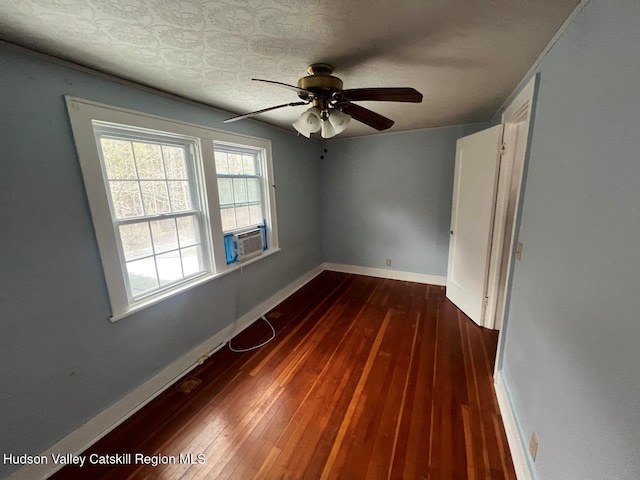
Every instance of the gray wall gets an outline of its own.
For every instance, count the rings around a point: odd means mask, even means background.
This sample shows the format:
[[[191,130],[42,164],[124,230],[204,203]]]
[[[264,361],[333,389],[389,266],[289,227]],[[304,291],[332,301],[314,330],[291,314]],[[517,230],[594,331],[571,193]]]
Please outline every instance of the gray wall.
[[[541,74],[519,235],[524,247],[522,261],[516,262],[505,336],[503,373],[525,442],[533,430],[537,432],[540,448],[533,469],[537,478],[547,480],[640,479],[640,252],[640,82],[640,3],[636,0],[591,0],[540,64]]]
[[[171,363],[231,323],[236,314],[240,315],[322,262],[320,238],[320,166],[316,148],[310,148],[308,140],[256,122],[240,122],[223,128],[272,140],[280,244],[282,251],[245,268],[242,290],[237,294],[240,272],[229,274],[112,324],[108,322],[110,310],[97,247],[63,96],[65,94],[220,129],[224,113],[162,97],[33,57],[0,43],[0,274],[0,453],[38,454],[128,393]],[[0,465],[0,478],[15,468]]]
[[[388,269],[442,276],[446,276],[447,267],[456,139],[486,128],[489,124],[472,124],[358,138],[339,139],[328,143],[328,151],[323,162],[322,179],[323,248],[325,261],[344,264],[387,269],[384,259],[391,258],[392,266]]]

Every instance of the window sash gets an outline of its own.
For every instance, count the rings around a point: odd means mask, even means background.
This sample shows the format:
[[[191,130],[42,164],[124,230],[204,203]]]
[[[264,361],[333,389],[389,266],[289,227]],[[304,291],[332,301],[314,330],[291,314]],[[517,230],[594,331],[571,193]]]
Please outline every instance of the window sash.
[[[173,211],[173,200],[170,186],[179,183],[186,183],[188,187],[188,194],[190,206],[195,210],[201,210],[200,189],[196,178],[194,162],[194,152],[197,147],[197,141],[193,139],[175,138],[168,133],[162,132],[140,132],[140,129],[130,128],[126,126],[112,125],[94,121],[94,131],[102,168],[103,177],[113,219],[118,220],[131,217],[118,217],[111,187],[111,182],[136,183],[138,195],[143,214],[138,217],[157,215],[159,213],[147,213],[143,185],[150,185],[151,182],[164,183],[167,201],[170,211],[159,214],[180,212],[185,210]],[[102,139],[129,142],[131,146],[131,160],[136,178],[111,178],[108,173],[108,169]],[[160,154],[161,167],[164,178],[141,176],[138,155],[135,150],[135,144],[153,145],[161,147]],[[167,173],[167,161],[163,147],[183,149],[184,155],[184,177],[170,177]]]
[[[130,305],[174,288],[212,271],[206,239],[202,237],[204,217],[200,204],[200,190],[195,174],[194,153],[197,143],[194,139],[176,138],[169,133],[142,131],[133,127],[94,122],[94,132],[101,163],[105,188],[108,198],[112,220],[127,297]],[[195,217],[196,240],[192,245],[180,246],[179,224],[175,223],[175,236],[178,247],[160,251],[153,234],[152,222],[182,218]],[[131,150],[131,160],[136,178],[111,178],[108,173],[108,167],[102,139],[129,142]],[[135,183],[143,214],[132,217],[118,217],[116,213],[117,208],[112,193],[111,182],[124,182]],[[125,241],[121,227],[146,224],[149,230],[148,242],[151,253],[128,259],[124,248]],[[141,179],[138,155],[134,145],[152,145],[160,147],[160,165],[164,178],[146,176]],[[160,213],[147,213],[143,189],[145,182],[164,183],[169,211]],[[167,160],[163,147],[178,148],[183,151],[184,175],[173,179],[167,172]],[[174,207],[170,186],[174,182],[186,183],[188,189],[187,193],[191,209],[172,211]],[[132,284],[132,264],[140,265],[148,262],[145,272],[140,278],[147,278],[151,286],[145,290],[141,290]],[[196,253],[197,271],[190,272],[185,267],[184,251],[195,248]],[[177,260],[171,268],[161,272],[159,263],[172,254],[178,256]],[[164,280],[162,274],[170,276],[169,280]]]
[[[265,180],[262,173],[265,169],[264,162],[264,152],[259,149],[254,149],[241,146],[215,143],[214,148],[214,154],[223,153],[227,155],[234,154],[243,155],[242,173],[221,173],[217,171],[218,163],[218,158],[215,159],[217,181],[223,180],[231,180],[231,197],[232,201],[223,203],[223,194],[219,188],[219,209],[222,223],[223,233],[227,235],[263,225],[267,216],[265,210],[266,203],[265,192]],[[245,199],[237,202],[234,180],[257,180],[258,199],[250,199],[249,184],[246,184]],[[247,207],[248,223],[238,226],[238,208]],[[233,210],[235,228],[225,228],[225,211]],[[244,173],[244,160],[247,156],[252,157],[254,173]],[[252,219],[252,208],[257,206],[260,210],[259,219]],[[230,170],[229,160],[227,156],[227,166],[225,170]]]
[[[184,212],[147,217],[140,217],[123,221],[114,221],[113,223],[116,234],[124,278],[130,302],[136,302],[182,284],[200,276],[210,273],[206,244],[206,239],[202,235],[203,214],[198,211]],[[156,288],[137,294],[131,282],[131,273],[129,269],[130,263],[153,259],[155,267]],[[124,245],[125,241],[120,226],[145,225],[148,230],[148,243],[149,253],[141,254],[131,258],[127,258],[127,253]],[[180,257],[180,277],[172,281],[162,281],[158,268],[158,258],[176,252]],[[161,244],[155,240],[152,223],[165,220],[175,220],[175,244],[165,249],[161,249]],[[181,230],[177,220],[194,216],[195,222],[193,226],[193,241],[187,241],[181,238]],[[186,250],[196,249],[198,267],[196,271],[189,270],[185,271],[185,263],[189,263],[183,256]]]

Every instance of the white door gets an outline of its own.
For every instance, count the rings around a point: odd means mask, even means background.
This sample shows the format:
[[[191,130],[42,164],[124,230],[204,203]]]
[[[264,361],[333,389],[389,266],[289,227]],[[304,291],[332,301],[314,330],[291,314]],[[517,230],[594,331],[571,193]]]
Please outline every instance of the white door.
[[[499,125],[458,140],[456,152],[453,199],[446,296],[477,324],[482,325],[483,319],[495,205],[496,192],[503,132],[503,125]]]

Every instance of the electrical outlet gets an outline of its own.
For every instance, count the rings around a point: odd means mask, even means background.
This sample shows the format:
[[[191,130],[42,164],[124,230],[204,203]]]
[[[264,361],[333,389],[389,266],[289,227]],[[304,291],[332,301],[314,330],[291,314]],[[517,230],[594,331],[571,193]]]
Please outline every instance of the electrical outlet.
[[[386,266],[391,266],[391,259],[386,259]]]
[[[536,433],[535,434],[535,430],[531,435],[529,446],[529,450],[531,455],[532,461],[534,461],[535,462],[537,454],[538,448],[538,441]]]

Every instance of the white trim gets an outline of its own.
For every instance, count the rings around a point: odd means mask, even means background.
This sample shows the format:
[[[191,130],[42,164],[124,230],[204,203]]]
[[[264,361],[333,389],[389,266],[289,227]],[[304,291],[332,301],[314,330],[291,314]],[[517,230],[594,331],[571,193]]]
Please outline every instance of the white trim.
[[[381,278],[391,279],[443,286],[446,286],[446,277],[426,274],[377,268],[366,267],[341,264],[330,263],[324,262],[323,268],[330,271],[354,274],[370,276]]]
[[[531,473],[525,451],[524,442],[515,417],[507,390],[500,370],[494,378],[494,385],[499,406],[515,470],[517,480],[531,480],[534,478]]]
[[[505,246],[504,237],[504,232],[508,217],[507,211],[511,182],[511,178],[514,155],[511,148],[506,147],[510,129],[502,123],[503,129],[502,139],[503,151],[500,155],[498,176],[495,188],[494,210],[488,269],[486,280],[485,305],[482,324],[485,328],[494,329],[498,328],[495,320],[497,304],[496,298],[498,290],[502,261]]]
[[[524,76],[509,96],[505,100],[496,112],[497,115],[505,106],[510,104],[523,86],[530,78],[537,69],[542,61],[564,33],[590,0],[581,0],[572,12],[563,23]]]
[[[225,275],[242,268],[238,262],[230,265],[225,265],[225,269],[214,274],[205,275],[189,283],[176,288],[162,295],[150,298],[149,300],[139,303],[121,314],[110,317],[109,321],[114,323],[135,313],[145,309],[159,302],[169,298]],[[243,268],[257,261],[276,253],[281,252],[281,248],[274,248],[263,252],[262,254],[242,263]]]
[[[502,347],[504,340],[503,332],[511,281],[513,274],[513,256],[516,240],[516,230],[521,207],[521,196],[528,153],[530,149],[529,139],[533,126],[531,122],[532,114],[535,107],[534,102],[540,75],[536,73],[503,113],[501,121],[507,126],[509,132],[513,132],[511,124],[520,120],[526,122],[526,136],[523,157],[518,165],[520,177],[515,195],[516,201],[513,213],[512,231],[510,233],[510,245],[501,247],[510,249],[506,269],[506,276],[503,287],[504,291],[500,292],[499,285],[493,293],[494,311],[495,316],[492,328],[497,328],[499,333],[496,357],[494,368],[494,376],[498,376],[500,366],[502,362]],[[510,161],[515,164],[516,157],[511,154]],[[502,295],[498,305],[497,295]],[[511,137],[511,141],[516,140]]]
[[[319,265],[282,289],[188,353],[174,362],[152,378],[42,453],[50,459],[52,454],[79,454],[113,430],[189,372],[226,344],[232,338],[283,301],[318,275],[324,270],[323,265]],[[64,466],[51,463],[44,465],[28,465],[15,472],[10,478],[16,480],[25,480],[48,477]]]
[[[217,177],[215,170],[214,153],[214,142],[219,141],[250,145],[264,152],[263,181],[273,185],[273,167],[271,155],[271,141],[261,138],[220,131],[212,128],[72,97],[65,96],[69,115],[101,258],[111,307],[111,322],[116,321],[172,295],[215,278],[230,269],[226,264],[224,252],[224,237],[221,224]],[[199,276],[170,287],[164,292],[157,292],[147,300],[134,301],[130,299],[127,290],[127,272],[119,247],[119,241],[110,212],[109,201],[94,131],[94,120],[120,125],[125,125],[154,132],[168,132],[170,136],[185,137],[186,141],[194,145],[195,167],[201,207],[199,211],[202,218],[202,248],[207,258],[207,267],[203,277]],[[264,192],[267,201],[264,207],[267,224],[268,252],[279,250],[274,186]]]
[[[500,160],[500,175],[496,189],[495,209],[491,249],[489,273],[487,280],[487,290],[486,294],[487,302],[483,323],[484,327],[498,330],[502,328],[511,264],[515,233],[515,226],[518,213],[520,192],[522,187],[523,174],[529,134],[531,126],[530,121],[535,91],[539,75],[535,74],[529,81],[503,113],[501,119],[501,123],[504,127],[502,143],[505,148]],[[506,284],[502,293],[500,287],[503,268],[507,269]],[[517,137],[517,124],[524,124],[524,138]],[[509,215],[509,203],[515,195],[515,202],[512,213],[513,219]],[[510,231],[505,230],[510,220],[512,227]],[[519,142],[524,142],[523,150],[519,150]],[[504,255],[509,253],[505,266]],[[513,190],[513,184],[517,184],[515,194]],[[510,235],[505,243],[505,234]]]
[[[528,122],[533,104],[533,99],[536,85],[539,75],[536,74],[529,79],[527,83],[518,94],[505,109],[501,117],[501,122],[504,123],[514,122],[521,117],[525,108],[529,110],[527,113],[527,120]]]
[[[271,141],[266,139],[243,137],[242,142],[240,144],[235,134],[222,133],[218,132],[213,143],[214,152],[217,144],[234,148],[252,147],[249,149],[259,154],[258,161],[260,164],[262,173],[259,177],[261,187],[262,209],[267,223],[266,227],[267,245],[270,249],[279,247],[279,241],[277,227],[277,216],[275,184],[275,178],[274,174]],[[220,232],[223,238],[224,234],[220,225]],[[219,177],[216,175],[216,185]]]

